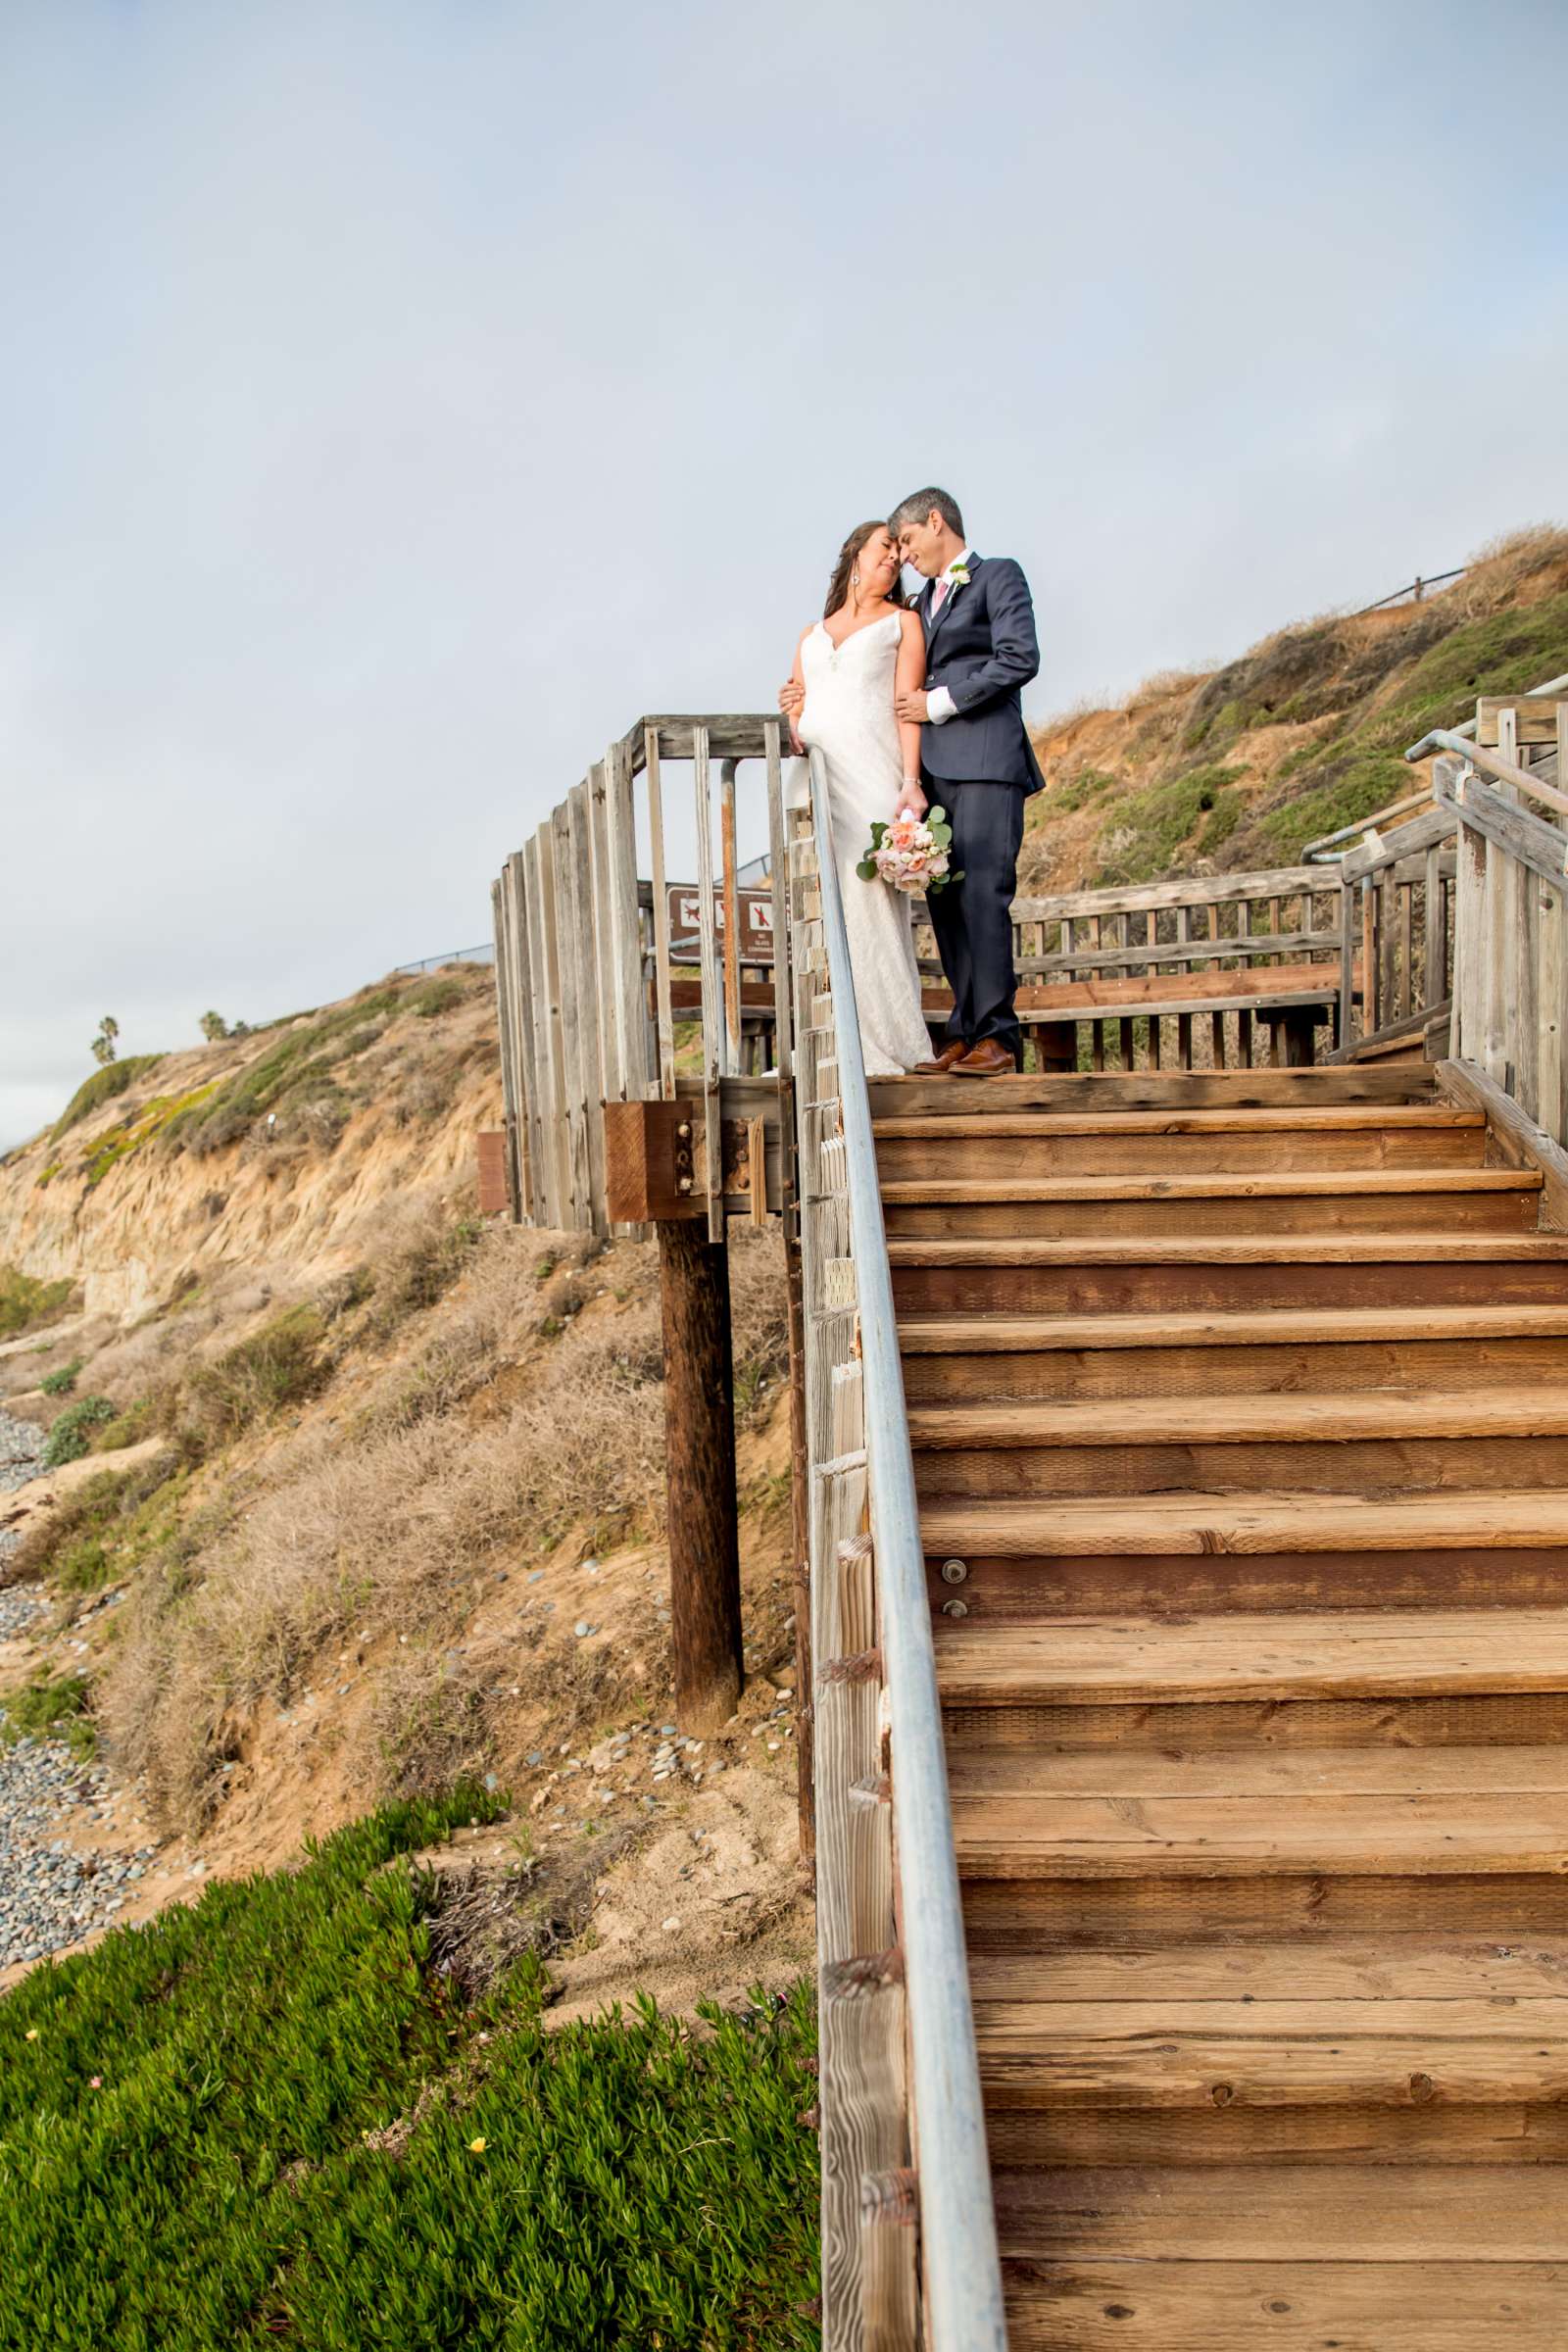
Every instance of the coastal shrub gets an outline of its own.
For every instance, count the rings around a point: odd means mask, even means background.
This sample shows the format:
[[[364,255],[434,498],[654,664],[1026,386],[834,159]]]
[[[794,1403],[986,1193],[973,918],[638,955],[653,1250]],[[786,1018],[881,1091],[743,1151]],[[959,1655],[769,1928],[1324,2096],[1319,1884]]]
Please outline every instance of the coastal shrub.
[[[1236,829],[1247,806],[1236,786],[1244,768],[1208,765],[1166,783],[1152,785],[1123,797],[1102,832],[1098,848],[1101,862],[1095,884],[1102,887],[1128,887],[1168,875],[1179,863],[1189,866],[1199,857],[1211,857]]]
[[[41,1393],[50,1396],[70,1395],[82,1368],[84,1359],[77,1357],[43,1378],[39,1383]]]
[[[94,1111],[125,1091],[141,1077],[156,1067],[165,1056],[155,1054],[129,1056],[98,1068],[75,1092],[51,1131],[51,1139],[56,1141]]]
[[[429,1019],[453,1009],[465,1002],[466,992],[462,981],[454,977],[442,977],[426,982],[413,992],[408,1008],[419,1017]]]
[[[1120,780],[1115,774],[1086,766],[1049,792],[1049,809],[1052,814],[1073,814],[1088,803],[1117,788]]]
[[[10,1266],[0,1265],[0,1340],[15,1337],[62,1318],[71,1300],[74,1287],[69,1279],[47,1282],[30,1277]]]
[[[43,1454],[43,1467],[51,1470],[85,1456],[90,1449],[90,1431],[116,1419],[116,1407],[109,1398],[99,1396],[86,1396],[68,1406],[51,1424]]]
[[[0,1737],[10,1743],[23,1739],[62,1740],[83,1758],[91,1756],[95,1742],[89,1712],[88,1686],[82,1676],[67,1674],[55,1677],[46,1676],[6,1693],[0,1704]]]
[[[103,1453],[121,1450],[137,1444],[152,1434],[154,1410],[152,1398],[141,1398],[118,1413],[99,1430],[92,1443],[91,1451]]]
[[[0,2352],[35,2352],[43,2344],[211,2352],[278,2339],[319,2352],[418,2345],[432,2352],[808,2352],[819,2331],[804,2308],[816,2290],[816,2146],[801,2116],[814,2102],[812,1988],[734,2014],[708,2007],[694,2030],[651,2004],[547,2032],[540,1962],[527,1956],[471,1997],[435,1957],[445,1892],[437,1874],[407,1859],[463,1822],[495,1820],[504,1800],[468,1785],[441,1801],[395,1803],[308,1850],[299,1869],[217,1884],[142,1928],[114,1930],[91,1951],[35,1971],[0,2004],[0,2232],[8,2249]]]
[[[324,1326],[320,1312],[306,1302],[285,1311],[207,1364],[198,1365],[164,1403],[163,1418],[186,1444],[188,1450],[204,1451],[231,1440],[255,1422],[314,1396],[329,1375],[332,1366],[321,1346]]]
[[[1293,797],[1257,812],[1247,832],[1247,851],[1265,864],[1294,864],[1306,843],[1367,816],[1413,791],[1421,779],[1394,754],[1372,752],[1336,762],[1321,781],[1309,782]]]
[[[93,1591],[137,1563],[151,1544],[159,1513],[167,1533],[172,1499],[183,1485],[172,1456],[166,1453],[128,1469],[105,1468],[61,1496],[49,1513],[40,1514],[24,1533],[14,1565],[24,1577],[46,1577],[66,1590]]]
[[[318,1015],[301,1016],[251,1061],[214,1089],[203,1109],[170,1119],[164,1134],[198,1156],[206,1156],[241,1139],[270,1111],[281,1121],[289,1110],[335,1094],[332,1072],[346,1058],[356,1058],[379,1033],[376,1024],[403,1008],[401,993],[393,987],[370,992]]]

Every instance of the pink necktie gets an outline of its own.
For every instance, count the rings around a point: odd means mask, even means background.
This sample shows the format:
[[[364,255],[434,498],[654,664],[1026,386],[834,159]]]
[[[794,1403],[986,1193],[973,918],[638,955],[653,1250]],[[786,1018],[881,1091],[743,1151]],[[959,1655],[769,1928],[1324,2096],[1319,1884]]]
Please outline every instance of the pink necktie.
[[[932,609],[933,618],[940,610],[951,585],[951,580],[945,575],[937,581],[934,591]]]

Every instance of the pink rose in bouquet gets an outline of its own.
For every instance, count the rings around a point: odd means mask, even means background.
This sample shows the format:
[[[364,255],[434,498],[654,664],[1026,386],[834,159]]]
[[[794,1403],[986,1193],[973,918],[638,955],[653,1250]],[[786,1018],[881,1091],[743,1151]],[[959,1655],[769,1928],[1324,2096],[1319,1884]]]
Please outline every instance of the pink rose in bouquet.
[[[878,820],[872,823],[869,849],[856,869],[862,880],[880,880],[905,895],[933,894],[963,876],[951,870],[952,830],[941,807],[931,808],[923,818],[905,808],[890,820]]]

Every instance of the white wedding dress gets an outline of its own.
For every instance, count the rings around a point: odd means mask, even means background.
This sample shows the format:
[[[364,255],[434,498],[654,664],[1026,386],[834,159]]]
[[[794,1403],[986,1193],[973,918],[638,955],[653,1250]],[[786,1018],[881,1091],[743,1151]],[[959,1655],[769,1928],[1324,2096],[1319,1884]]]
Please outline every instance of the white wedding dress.
[[[910,902],[879,879],[863,881],[855,869],[869,849],[871,823],[898,813],[904,767],[893,703],[901,622],[897,612],[857,630],[837,647],[821,622],[808,633],[800,652],[807,698],[796,724],[800,739],[823,753],[831,809],[833,841],[843,902],[864,1063],[867,1076],[904,1075],[933,1051],[921,1011],[920,979],[913,950]],[[808,800],[803,770],[790,798]]]

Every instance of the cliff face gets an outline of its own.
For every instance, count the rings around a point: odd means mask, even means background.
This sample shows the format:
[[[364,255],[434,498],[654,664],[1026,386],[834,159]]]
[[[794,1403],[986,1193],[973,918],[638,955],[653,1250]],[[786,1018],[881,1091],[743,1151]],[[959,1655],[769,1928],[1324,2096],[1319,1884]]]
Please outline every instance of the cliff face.
[[[365,1252],[387,1215],[417,1200],[450,1200],[472,1187],[475,1130],[500,1120],[492,979],[487,967],[454,967],[433,979],[391,981],[248,1036],[152,1058],[118,1095],[92,1102],[102,1077],[81,1090],[90,1105],[11,1152],[0,1166],[0,1263],[42,1282],[71,1281],[89,1315],[133,1320],[220,1272],[310,1281],[340,1271]]]
[[[1453,586],[1421,602],[1352,616],[1330,616],[1287,627],[1215,671],[1156,674],[1117,706],[1074,710],[1035,731],[1048,788],[1031,801],[1019,877],[1025,890],[1054,892],[1294,863],[1308,840],[1364,817],[1408,793],[1416,780],[1401,759],[1404,748],[1435,725],[1450,725],[1470,714],[1478,693],[1521,691],[1568,670],[1568,532],[1541,528],[1519,534],[1483,555]]]

